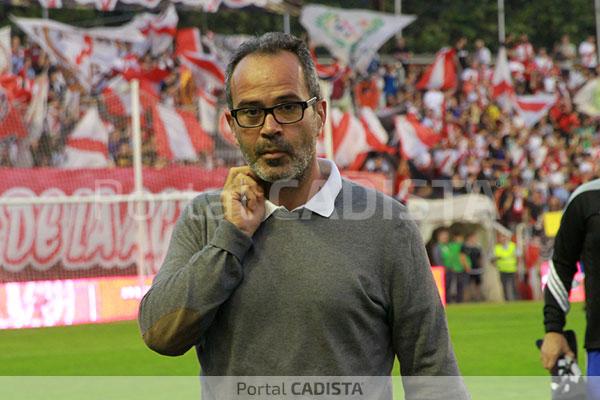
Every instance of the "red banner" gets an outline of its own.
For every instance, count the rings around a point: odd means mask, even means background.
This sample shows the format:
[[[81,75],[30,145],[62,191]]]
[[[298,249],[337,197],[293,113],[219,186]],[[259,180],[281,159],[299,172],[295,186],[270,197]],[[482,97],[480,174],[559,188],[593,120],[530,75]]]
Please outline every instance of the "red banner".
[[[0,282],[129,274],[135,273],[135,264],[137,257],[138,218],[143,218],[146,243],[145,259],[151,267],[157,268],[165,254],[172,229],[180,213],[182,202],[174,201],[163,201],[146,204],[142,217],[137,216],[134,204],[122,203],[92,203],[10,206],[0,206]],[[21,197],[79,195],[83,196],[125,194],[133,193],[133,172],[131,168],[115,169],[64,170],[50,169],[0,169],[0,192],[3,197]],[[147,168],[143,172],[145,190],[152,193],[187,190],[200,191],[222,187],[228,170],[224,168],[207,171],[198,167],[174,166],[163,169]]]
[[[129,275],[135,274],[138,250],[137,240],[139,236],[137,219],[143,218],[143,232],[146,239],[144,259],[149,273],[156,272],[165,255],[174,225],[180,213],[183,201],[170,201],[148,202],[143,209],[143,215],[139,216],[133,203],[88,203],[0,206],[0,282],[82,278],[100,276]],[[0,197],[13,197],[88,196],[93,195],[109,196],[132,193],[134,185],[132,168],[72,170],[43,169],[0,169]],[[143,170],[144,190],[153,193],[180,191],[204,191],[222,187],[228,172],[226,168],[208,170],[191,166],[173,166],[163,169],[148,168]],[[348,178],[385,192],[388,186],[381,175],[352,172]]]

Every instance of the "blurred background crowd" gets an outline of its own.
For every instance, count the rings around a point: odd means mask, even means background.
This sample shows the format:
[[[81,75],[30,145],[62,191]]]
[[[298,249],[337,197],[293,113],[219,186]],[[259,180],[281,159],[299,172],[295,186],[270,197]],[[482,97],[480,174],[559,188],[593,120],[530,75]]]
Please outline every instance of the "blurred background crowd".
[[[453,194],[482,193],[496,204],[500,224],[513,234],[519,226],[526,226],[528,241],[519,256],[529,268],[537,268],[552,246],[544,231],[544,213],[562,210],[575,187],[600,176],[600,118],[577,107],[575,99],[582,88],[595,79],[600,71],[594,36],[576,44],[566,34],[551,48],[534,46],[524,33],[506,36],[506,67],[512,83],[506,94],[523,99],[552,98],[543,104],[528,103],[517,108],[509,106],[495,91],[502,88],[498,70],[500,56],[492,53],[483,40],[458,37],[452,46],[441,50],[437,55],[423,55],[418,48],[410,48],[402,37],[398,37],[372,60],[365,72],[346,67],[323,48],[313,48],[318,71],[330,89],[330,103],[333,108],[356,115],[366,107],[374,112],[387,136],[376,146],[370,146],[344,168],[383,174],[392,184],[392,195],[404,202],[411,196],[433,199]],[[134,78],[141,79],[143,165],[160,168],[176,163],[193,164],[207,169],[241,164],[242,160],[223,119],[224,100],[222,84],[202,85],[193,66],[183,61],[176,41],[161,51],[134,52],[128,43],[119,43],[120,56],[102,71],[91,71],[90,87],[84,87],[79,79],[61,63],[52,62],[45,51],[22,32],[14,31],[10,39],[11,55],[10,68],[0,78],[1,85],[9,95],[12,107],[25,116],[36,99],[45,98],[45,111],[35,130],[24,135],[5,135],[0,142],[0,166],[12,168],[63,168],[67,163],[65,151],[70,137],[89,108],[97,107],[107,134],[107,167],[130,167],[133,162],[130,124],[127,112],[118,108],[127,107],[126,91],[118,90],[118,83]],[[432,264],[446,266],[453,286],[450,300],[463,301],[463,291],[455,285],[474,286],[470,299],[481,299],[476,235],[471,230],[453,226],[434,231],[429,246]],[[207,145],[192,159],[177,159],[164,152],[156,135],[157,113],[147,104],[161,104],[193,115]],[[209,63],[222,73],[227,51],[216,45],[215,35],[208,33],[202,36],[203,66]],[[397,120],[402,115],[432,140],[422,144],[419,155],[404,140]],[[515,283],[507,279],[504,296],[511,300],[519,295]],[[449,88],[436,87],[430,82],[437,78],[454,81]],[[437,62],[443,62],[443,74],[432,72]],[[459,242],[450,255],[446,245]]]

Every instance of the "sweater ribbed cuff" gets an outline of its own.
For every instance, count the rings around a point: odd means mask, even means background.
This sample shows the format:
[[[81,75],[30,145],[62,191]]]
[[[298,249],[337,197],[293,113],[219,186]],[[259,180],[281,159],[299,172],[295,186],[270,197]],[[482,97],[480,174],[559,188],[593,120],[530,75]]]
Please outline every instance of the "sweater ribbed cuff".
[[[545,331],[546,333],[551,332],[563,333],[563,327],[561,324],[557,323],[548,323],[546,324],[545,325]]]
[[[241,261],[252,245],[252,239],[244,233],[233,224],[227,220],[223,220],[219,224],[212,238],[209,242],[210,245],[220,248],[234,255]]]

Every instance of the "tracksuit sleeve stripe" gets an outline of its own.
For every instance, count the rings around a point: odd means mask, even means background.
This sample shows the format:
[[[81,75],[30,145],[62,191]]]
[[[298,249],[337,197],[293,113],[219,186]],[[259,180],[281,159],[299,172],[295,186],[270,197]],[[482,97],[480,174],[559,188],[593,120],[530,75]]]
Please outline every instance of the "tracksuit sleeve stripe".
[[[568,293],[563,283],[555,270],[554,263],[550,260],[550,265],[551,269],[549,278],[548,282],[548,286],[551,293],[563,311],[563,312],[567,313],[570,307],[568,297]]]

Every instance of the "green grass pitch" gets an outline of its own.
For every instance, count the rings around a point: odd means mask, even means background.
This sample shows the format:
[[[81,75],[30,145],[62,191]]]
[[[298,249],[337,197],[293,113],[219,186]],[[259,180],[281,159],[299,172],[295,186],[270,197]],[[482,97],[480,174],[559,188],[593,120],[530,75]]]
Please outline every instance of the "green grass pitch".
[[[104,376],[154,376],[159,375],[182,376],[196,376],[199,371],[194,350],[181,357],[165,357],[155,354],[144,346],[135,322],[113,323],[115,324],[0,331],[0,375],[7,376],[23,375]],[[476,304],[450,305],[447,310],[450,330],[461,373],[468,376],[546,376],[547,372],[540,367],[539,352],[534,345],[535,339],[542,337],[542,304],[538,302],[519,302],[507,304]],[[583,342],[585,319],[582,304],[573,304],[568,317],[568,327],[577,331],[580,347]],[[586,357],[580,357],[580,364],[584,367]],[[393,373],[398,374],[397,365]],[[584,354],[581,347],[579,353]]]

